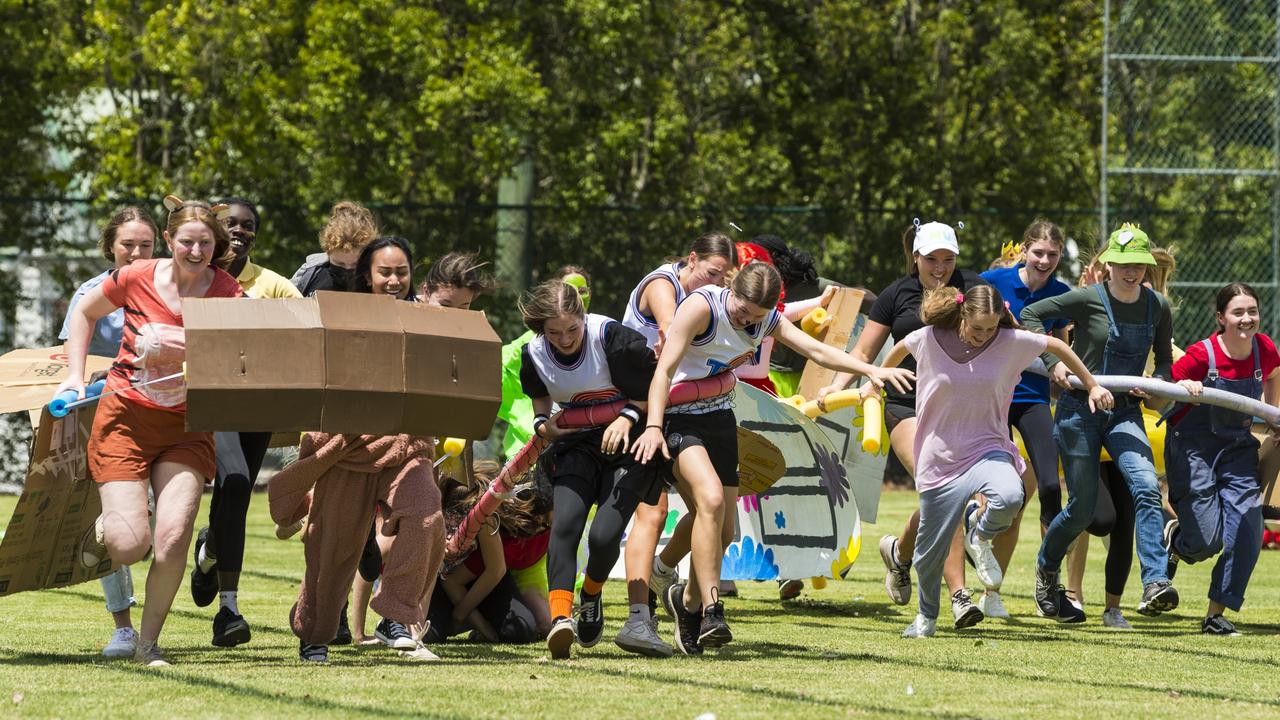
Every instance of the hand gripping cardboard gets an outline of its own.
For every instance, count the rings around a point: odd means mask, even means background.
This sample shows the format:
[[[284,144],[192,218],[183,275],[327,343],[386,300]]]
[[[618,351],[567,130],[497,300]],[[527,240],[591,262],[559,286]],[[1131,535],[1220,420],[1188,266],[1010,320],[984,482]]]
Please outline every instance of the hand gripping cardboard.
[[[187,428],[194,431],[317,431],[354,434],[391,434],[442,435],[478,439],[488,436],[501,401],[500,339],[480,312],[430,307],[369,294],[321,292],[308,299],[185,299],[183,304],[188,373]]]

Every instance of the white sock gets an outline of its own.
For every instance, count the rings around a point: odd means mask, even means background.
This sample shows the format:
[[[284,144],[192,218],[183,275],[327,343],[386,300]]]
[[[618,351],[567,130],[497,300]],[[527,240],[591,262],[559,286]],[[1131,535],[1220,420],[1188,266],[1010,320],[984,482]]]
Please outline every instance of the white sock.
[[[666,576],[672,574],[674,568],[667,566],[663,561],[659,555],[655,555],[653,565],[653,571],[658,574]]]
[[[208,553],[208,544],[206,543],[201,546],[199,554],[198,564],[201,572],[206,574],[215,566],[217,561],[215,557],[210,557]]]
[[[237,599],[237,591],[221,591],[219,594],[220,603],[222,607],[228,608],[234,613],[238,614]]]
[[[630,611],[629,620],[638,620],[645,623],[649,623],[651,619],[649,607],[646,603],[634,603],[630,605]]]

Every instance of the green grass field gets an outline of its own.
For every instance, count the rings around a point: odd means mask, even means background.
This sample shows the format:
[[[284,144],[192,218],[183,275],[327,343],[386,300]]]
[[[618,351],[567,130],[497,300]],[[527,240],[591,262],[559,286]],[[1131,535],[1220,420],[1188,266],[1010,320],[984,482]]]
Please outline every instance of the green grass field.
[[[253,626],[253,642],[228,652],[209,646],[211,611],[193,607],[185,580],[161,641],[175,665],[153,670],[99,656],[111,628],[97,583],[0,598],[0,717],[505,717],[694,718],[708,712],[720,718],[869,716],[874,717],[1280,717],[1277,635],[1280,631],[1280,552],[1264,552],[1238,624],[1244,637],[1215,639],[1198,634],[1210,565],[1184,566],[1177,577],[1184,607],[1170,615],[1148,620],[1132,611],[1139,589],[1136,566],[1125,608],[1136,632],[1124,633],[1102,628],[1094,605],[1087,625],[1065,628],[1034,617],[1030,597],[1035,530],[1028,527],[1005,588],[1013,621],[988,621],[968,631],[952,631],[948,622],[931,641],[905,641],[898,636],[915,611],[888,603],[874,540],[883,532],[896,532],[916,501],[913,493],[886,493],[878,525],[864,525],[864,554],[844,582],[831,582],[824,590],[807,589],[798,601],[778,603],[773,583],[740,583],[743,597],[727,603],[736,642],[708,657],[648,660],[625,654],[608,641],[622,622],[621,583],[606,588],[607,640],[570,661],[551,663],[541,645],[519,647],[448,643],[432,647],[444,660],[420,665],[381,649],[334,648],[328,667],[302,666],[296,659],[297,642],[285,623],[302,570],[301,544],[275,540],[262,494],[253,501],[240,607]],[[1101,546],[1097,540],[1085,592],[1092,603],[1101,599]],[[6,522],[15,499],[0,497],[0,514]],[[134,568],[140,592],[146,570]]]

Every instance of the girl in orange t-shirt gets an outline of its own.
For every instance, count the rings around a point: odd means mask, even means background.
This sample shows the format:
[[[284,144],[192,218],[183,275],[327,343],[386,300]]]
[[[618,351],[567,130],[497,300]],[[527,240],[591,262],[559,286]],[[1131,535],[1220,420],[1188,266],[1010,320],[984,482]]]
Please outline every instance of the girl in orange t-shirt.
[[[170,212],[164,236],[173,258],[140,261],[114,271],[103,284],[86,294],[71,315],[68,343],[69,378],[57,389],[83,392],[83,370],[91,329],[97,320],[123,307],[126,321],[120,349],[109,375],[106,391],[120,391],[103,397],[98,406],[88,446],[89,471],[99,484],[103,513],[81,544],[81,561],[92,568],[108,555],[117,563],[132,564],[143,560],[155,540],[155,558],[147,577],[146,601],[134,661],[153,666],[167,664],[156,643],[185,570],[185,559],[204,484],[216,471],[213,434],[185,431],[185,379],[180,378],[136,386],[182,372],[186,346],[180,305],[184,297],[241,297],[239,283],[221,268],[232,259],[227,232],[208,205],[183,202],[171,196],[164,201]],[[156,497],[155,530],[151,528],[148,507],[148,489]]]

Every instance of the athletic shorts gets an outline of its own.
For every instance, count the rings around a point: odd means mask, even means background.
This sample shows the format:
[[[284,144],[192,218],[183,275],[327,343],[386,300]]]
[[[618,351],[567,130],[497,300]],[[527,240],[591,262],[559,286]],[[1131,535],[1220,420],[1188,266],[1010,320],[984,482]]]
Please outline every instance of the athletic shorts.
[[[891,402],[885,404],[883,411],[886,429],[890,432],[899,424],[904,421],[916,417],[916,411],[914,406],[909,406]]]
[[[723,487],[739,487],[739,479],[737,471],[738,459],[737,424],[732,408],[701,414],[674,413],[665,416],[665,432],[669,449],[674,460],[683,450],[696,446],[704,446]]]
[[[88,462],[90,475],[99,483],[115,481],[146,481],[150,479],[152,465],[164,461],[180,463],[188,466],[207,479],[215,477],[216,467],[214,435],[210,432],[186,432],[184,413],[146,407],[123,399],[118,395],[109,395],[99,401],[89,441]]]
[[[542,597],[547,597],[549,593],[549,585],[547,571],[547,556],[545,552],[536,563],[526,568],[508,570],[520,593],[530,590],[538,591]]]

